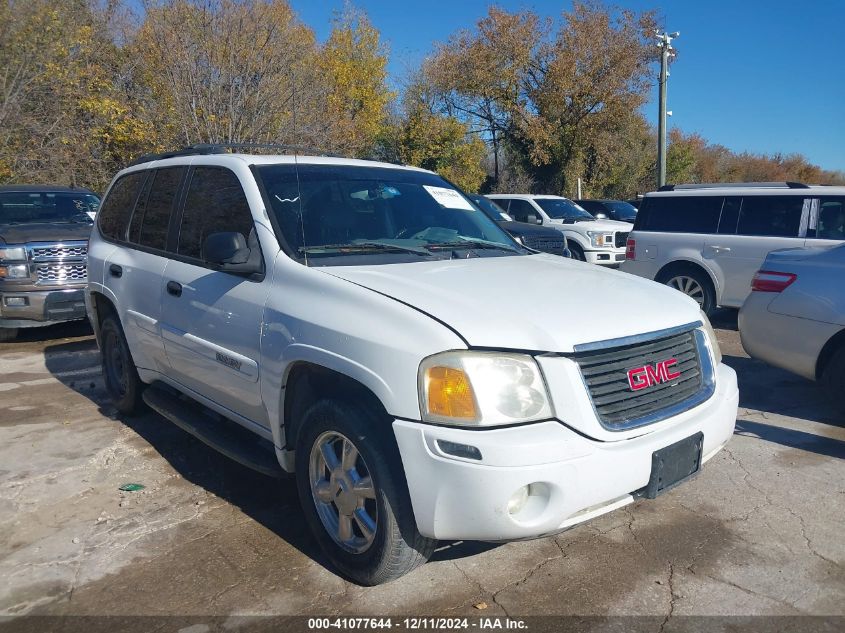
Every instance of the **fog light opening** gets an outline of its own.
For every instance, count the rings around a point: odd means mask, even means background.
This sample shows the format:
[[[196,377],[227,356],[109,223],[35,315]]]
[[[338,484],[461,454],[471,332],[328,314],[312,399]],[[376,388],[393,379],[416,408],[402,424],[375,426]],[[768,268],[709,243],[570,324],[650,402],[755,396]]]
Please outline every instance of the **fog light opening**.
[[[9,307],[24,307],[28,305],[28,301],[27,297],[4,297],[4,304]]]
[[[545,512],[549,505],[551,491],[548,485],[542,482],[533,482],[518,489],[512,494],[507,504],[507,510],[512,519],[521,523],[532,522],[540,518]]]

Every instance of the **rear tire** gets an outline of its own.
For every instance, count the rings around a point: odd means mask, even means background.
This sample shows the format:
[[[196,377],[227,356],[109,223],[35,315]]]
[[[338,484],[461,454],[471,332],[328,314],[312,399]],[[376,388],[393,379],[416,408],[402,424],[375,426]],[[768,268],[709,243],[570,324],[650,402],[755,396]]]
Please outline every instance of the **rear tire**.
[[[0,342],[10,342],[14,340],[17,336],[18,332],[18,328],[10,328],[0,327]]]
[[[102,356],[102,368],[105,385],[115,407],[120,413],[127,414],[135,413],[143,408],[142,397],[144,386],[139,377],[121,326],[116,316],[109,315],[104,318],[101,326]]]
[[[692,267],[676,268],[660,274],[656,280],[677,290],[696,300],[702,310],[708,317],[712,316],[717,307],[715,289],[709,276],[702,270]]]
[[[309,527],[327,557],[345,576],[362,585],[373,586],[399,578],[428,560],[437,542],[422,536],[418,531],[399,454],[389,425],[376,414],[350,403],[325,399],[317,402],[306,411],[296,447],[296,481],[302,507]]]
[[[821,376],[820,383],[828,398],[833,405],[845,413],[845,347],[840,347],[833,355],[827,363]]]

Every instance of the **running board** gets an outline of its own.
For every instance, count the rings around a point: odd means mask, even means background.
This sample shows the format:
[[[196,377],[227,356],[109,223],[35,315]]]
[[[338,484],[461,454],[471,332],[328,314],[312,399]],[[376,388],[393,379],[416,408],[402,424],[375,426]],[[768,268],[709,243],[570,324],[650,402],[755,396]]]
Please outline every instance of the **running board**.
[[[285,474],[278,462],[272,444],[234,422],[226,419],[219,420],[206,413],[201,405],[159,387],[149,386],[143,393],[143,400],[149,407],[210,447],[233,460],[253,470],[274,478],[283,478]]]

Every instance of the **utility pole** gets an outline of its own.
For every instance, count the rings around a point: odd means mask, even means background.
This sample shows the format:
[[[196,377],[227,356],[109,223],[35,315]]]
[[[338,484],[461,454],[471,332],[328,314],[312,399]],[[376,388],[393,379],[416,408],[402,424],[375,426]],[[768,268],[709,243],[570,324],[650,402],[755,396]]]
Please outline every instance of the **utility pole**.
[[[670,34],[657,30],[656,34],[658,46],[661,50],[661,61],[659,81],[659,107],[658,130],[658,188],[666,184],[666,119],[667,115],[666,100],[666,94],[669,58],[674,56],[674,50],[671,45],[671,41],[679,36],[680,32],[674,32]]]

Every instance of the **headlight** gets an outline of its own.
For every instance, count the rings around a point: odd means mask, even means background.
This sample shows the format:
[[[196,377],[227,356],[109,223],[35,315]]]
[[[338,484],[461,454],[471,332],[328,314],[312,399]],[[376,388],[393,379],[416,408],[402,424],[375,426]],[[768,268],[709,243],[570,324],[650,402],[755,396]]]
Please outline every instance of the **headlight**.
[[[24,263],[19,265],[0,266],[0,278],[11,279],[21,279],[29,277],[28,267]]]
[[[24,247],[5,247],[0,249],[0,261],[2,260],[17,261],[26,260],[26,252]]]
[[[613,235],[607,233],[592,231],[587,231],[587,234],[590,238],[591,242],[594,247],[608,247],[613,245]]]
[[[422,419],[428,422],[470,426],[492,426],[552,418],[552,411],[544,381],[535,360],[529,356],[521,354],[463,351],[456,351],[434,355],[424,360],[419,369],[418,386]]]
[[[710,345],[714,358],[714,364],[717,365],[722,362],[722,355],[716,334],[706,314],[702,311],[700,311],[700,316],[709,339]]]

